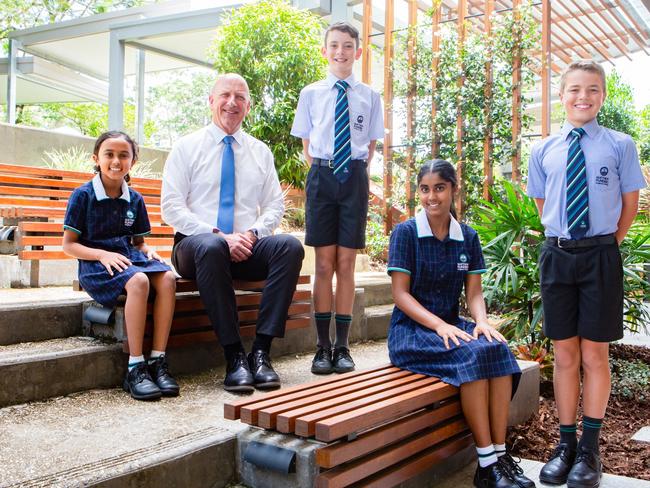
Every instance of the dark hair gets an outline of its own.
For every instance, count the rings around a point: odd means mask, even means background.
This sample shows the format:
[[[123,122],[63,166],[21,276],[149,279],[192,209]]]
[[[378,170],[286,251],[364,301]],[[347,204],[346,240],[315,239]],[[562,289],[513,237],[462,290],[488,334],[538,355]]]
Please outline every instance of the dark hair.
[[[430,174],[437,174],[445,181],[450,182],[454,191],[458,186],[457,176],[456,171],[453,165],[447,161],[442,159],[433,159],[425,162],[421,167],[417,175],[417,184],[419,185],[424,176]],[[458,218],[455,211],[455,203],[452,194],[452,199],[450,211],[454,218]]]
[[[136,161],[138,158],[138,153],[139,149],[137,144],[127,133],[120,131],[106,131],[100,135],[97,139],[93,150],[93,154],[97,157],[99,156],[99,151],[102,143],[108,139],[116,138],[123,139],[128,142],[131,147],[133,155],[133,161]],[[95,165],[94,170],[97,174],[101,171],[99,165]],[[130,177],[127,173],[124,177],[125,181],[130,182]]]
[[[326,46],[328,36],[331,31],[338,31],[346,33],[350,35],[355,41],[355,49],[358,49],[360,44],[360,35],[358,29],[348,22],[337,22],[330,25],[326,30],[324,40]]]

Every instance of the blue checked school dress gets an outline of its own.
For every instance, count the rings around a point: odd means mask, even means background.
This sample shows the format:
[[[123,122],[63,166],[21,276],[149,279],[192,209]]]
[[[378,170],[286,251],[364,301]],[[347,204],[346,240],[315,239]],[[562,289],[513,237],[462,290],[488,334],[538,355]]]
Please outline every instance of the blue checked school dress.
[[[64,221],[64,229],[77,233],[81,244],[88,247],[120,253],[128,258],[133,264],[121,272],[114,270],[114,275],[110,276],[105,267],[98,261],[79,260],[78,276],[81,286],[94,300],[107,307],[115,307],[118,298],[124,291],[124,286],[135,273],[141,272],[146,273],[165,272],[171,270],[169,266],[156,260],[150,260],[131,244],[132,237],[149,235],[151,229],[143,197],[124,182],[122,186],[122,195],[118,198],[109,198],[106,194],[98,174],[91,181],[74,190],[69,200]]]
[[[471,227],[459,223],[452,217],[448,236],[441,242],[432,234],[425,212],[421,211],[416,217],[396,226],[390,238],[388,273],[401,272],[411,275],[410,294],[428,310],[446,322],[455,325],[472,335],[475,324],[459,316],[459,301],[467,274],[478,274],[486,271],[478,235]],[[388,339],[389,358],[395,366],[417,373],[440,378],[444,382],[456,386],[477,380],[509,375],[513,375],[513,395],[522,372],[507,345],[495,340],[491,343],[482,335],[470,342],[460,341],[460,347],[450,342],[450,349],[446,350],[442,338],[434,331],[421,325],[409,317],[396,306],[392,315]]]

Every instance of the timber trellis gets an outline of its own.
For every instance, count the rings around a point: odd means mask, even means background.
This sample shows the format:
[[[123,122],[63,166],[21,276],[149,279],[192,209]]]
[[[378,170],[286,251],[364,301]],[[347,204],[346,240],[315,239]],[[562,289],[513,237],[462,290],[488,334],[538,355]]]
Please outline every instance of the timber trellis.
[[[422,27],[418,25],[418,13],[430,23],[432,39],[431,87],[434,93],[437,87],[438,54],[440,50],[440,27],[443,22],[456,22],[458,34],[458,50],[462,49],[467,29],[477,29],[491,35],[494,16],[511,11],[516,19],[522,7],[529,4],[521,0],[384,0],[383,18],[373,18],[373,6],[377,10],[378,0],[356,0],[347,4],[363,3],[362,28],[363,57],[362,62],[362,81],[371,83],[372,63],[371,39],[375,36],[383,36],[384,53],[383,60],[384,115],[386,130],[383,147],[384,171],[384,208],[385,230],[388,234],[393,227],[391,207],[393,188],[393,153],[395,146],[393,113],[394,95],[391,65],[395,54],[403,57],[404,53],[394,53],[394,33],[408,28],[407,57],[407,83],[405,133],[408,141],[413,137],[416,117],[415,58],[416,29]],[[535,60],[534,72],[541,81],[541,137],[549,136],[551,123],[551,79],[574,60],[584,58],[611,63],[623,56],[631,60],[631,53],[642,51],[647,55],[650,36],[648,27],[628,0],[538,0],[531,3],[533,15],[541,30],[541,44],[530,54]],[[523,109],[521,101],[521,53],[515,53],[513,60],[512,127],[512,145],[515,149],[511,162],[513,182],[521,182],[521,117]],[[459,105],[456,123],[456,148],[457,166],[461,193],[457,203],[460,214],[464,213],[464,199],[463,121]],[[483,197],[488,198],[493,179],[491,158],[493,134],[488,130],[484,135],[483,148]],[[407,143],[405,153],[407,189],[406,196],[408,201],[413,201],[415,194],[413,179],[415,168],[415,146]],[[431,155],[439,154],[439,139],[435,125],[436,105],[432,102],[431,115],[432,120]],[[486,107],[485,114],[489,119],[488,105],[491,87],[488,81],[485,90]],[[485,78],[492,81],[492,67],[489,61],[485,65]],[[396,9],[402,19],[407,18],[407,26],[396,26]],[[464,81],[461,75],[456,81],[461,88]],[[413,208],[408,208],[409,217],[413,215]]]

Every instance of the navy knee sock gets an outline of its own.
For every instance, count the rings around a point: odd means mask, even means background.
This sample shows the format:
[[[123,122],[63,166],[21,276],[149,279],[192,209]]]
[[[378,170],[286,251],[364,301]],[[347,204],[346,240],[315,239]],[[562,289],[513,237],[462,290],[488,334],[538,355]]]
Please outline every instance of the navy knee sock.
[[[559,426],[560,434],[560,443],[567,444],[574,450],[577,444],[576,428],[576,424],[574,422],[573,424],[563,425],[562,424]]]
[[[336,329],[335,348],[342,347],[349,348],[348,342],[349,332],[351,324],[352,319],[352,315],[337,314],[335,315]]]
[[[578,445],[580,448],[597,451],[598,449],[600,431],[602,426],[603,419],[598,419],[586,416],[583,415],[583,432]]]
[[[314,315],[317,330],[317,334],[318,338],[317,345],[326,349],[330,349],[332,345],[330,335],[330,325],[332,313],[330,312],[315,312]]]

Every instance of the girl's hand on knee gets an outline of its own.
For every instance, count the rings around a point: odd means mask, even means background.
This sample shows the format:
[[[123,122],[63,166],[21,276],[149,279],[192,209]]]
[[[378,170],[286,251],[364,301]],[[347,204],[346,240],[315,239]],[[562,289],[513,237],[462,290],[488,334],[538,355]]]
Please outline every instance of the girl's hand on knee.
[[[154,259],[162,263],[165,263],[164,259],[154,250],[148,249],[146,255],[148,259],[149,260],[150,260]]]
[[[472,336],[461,329],[452,325],[448,324],[444,324],[436,328],[436,332],[443,340],[446,349],[450,349],[449,341],[451,340],[456,346],[460,346],[459,338],[467,342],[473,340]]]
[[[99,260],[106,269],[110,276],[114,275],[113,269],[117,270],[119,273],[125,270],[132,264],[130,260],[121,254],[107,251],[103,251],[99,256]]]
[[[478,340],[478,336],[482,334],[486,337],[489,342],[493,342],[493,338],[500,342],[507,343],[507,341],[503,335],[496,329],[492,326],[488,324],[477,324],[473,332],[473,338]]]

